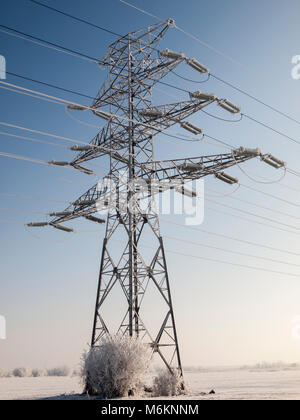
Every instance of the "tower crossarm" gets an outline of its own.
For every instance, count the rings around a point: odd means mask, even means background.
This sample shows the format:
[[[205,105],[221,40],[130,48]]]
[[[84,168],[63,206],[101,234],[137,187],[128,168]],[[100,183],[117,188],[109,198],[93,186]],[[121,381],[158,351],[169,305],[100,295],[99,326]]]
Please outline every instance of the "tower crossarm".
[[[101,210],[105,210],[105,208],[100,207],[101,205],[105,206],[106,201],[108,204],[113,192],[112,184],[108,175],[107,177],[103,178],[101,183],[98,183],[92,187],[81,196],[72,203],[64,210],[61,212],[57,212],[53,219],[49,223],[50,225],[54,225],[58,224],[81,217],[87,217],[92,215],[96,213]],[[101,202],[97,201],[101,199]]]
[[[170,188],[175,185],[179,186],[193,180],[199,179],[211,175],[222,176],[224,170],[228,168],[245,162],[261,155],[260,149],[251,149],[239,148],[231,153],[188,158],[160,161],[156,161],[151,165],[142,163],[138,165],[139,169],[138,181],[139,179],[147,185],[151,192],[150,185],[154,182],[154,189],[155,193],[161,191],[157,186],[157,182],[163,182],[161,190],[168,188],[168,182],[170,182]],[[105,210],[113,204],[117,206],[116,198],[121,188],[127,188],[127,178],[114,180],[108,175],[91,188],[76,200],[56,217],[51,220],[50,224],[57,224],[81,217],[87,217],[100,211]],[[148,189],[145,194],[148,195]]]
[[[241,148],[237,150],[235,150],[231,153],[189,158],[160,161],[154,162],[151,168],[149,164],[147,170],[143,169],[143,175],[140,177],[147,179],[153,174],[158,181],[182,180],[184,182],[204,177],[210,175],[218,174],[228,168],[245,162],[262,155],[259,149],[249,149]]]
[[[177,124],[182,122],[188,117],[196,113],[214,102],[216,100],[192,100],[152,107],[140,110],[135,110],[135,118],[133,122],[136,135],[136,144],[142,143],[146,140]],[[109,122],[91,141],[89,145],[84,147],[80,146],[73,147],[72,150],[81,150],[70,164],[74,166],[77,164],[97,158],[106,154],[115,154],[116,159],[118,159],[117,151],[128,148],[128,143],[124,140],[128,134],[127,123],[126,118],[119,118],[121,124],[116,125],[114,122],[114,116],[112,116],[112,122]]]
[[[208,100],[196,100],[184,101],[170,104],[162,105],[136,111],[142,119],[141,124],[135,123],[135,127],[141,132],[150,132],[154,135],[159,133],[177,123],[183,122],[183,120],[196,113],[200,110],[210,105],[216,101],[216,99],[212,99]]]

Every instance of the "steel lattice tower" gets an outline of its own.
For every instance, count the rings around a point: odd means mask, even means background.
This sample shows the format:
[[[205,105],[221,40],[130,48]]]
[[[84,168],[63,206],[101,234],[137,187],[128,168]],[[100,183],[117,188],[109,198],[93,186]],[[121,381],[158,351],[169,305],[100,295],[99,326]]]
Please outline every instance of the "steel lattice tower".
[[[231,153],[163,161],[154,161],[154,140],[157,135],[175,124],[180,124],[184,128],[184,120],[198,111],[216,101],[226,108],[233,106],[228,100],[226,104],[213,95],[202,94],[191,96],[188,101],[158,106],[152,106],[152,87],[186,59],[183,55],[159,54],[157,48],[160,41],[174,22],[170,20],[151,26],[125,36],[111,45],[101,65],[108,69],[108,76],[91,107],[94,114],[107,120],[107,124],[92,140],[89,146],[76,146],[71,149],[79,152],[70,165],[77,169],[90,174],[90,169],[81,166],[82,163],[104,156],[110,156],[110,169],[107,179],[112,180],[118,193],[118,198],[114,206],[109,207],[102,253],[91,344],[93,347],[98,346],[103,336],[111,333],[110,320],[104,319],[103,308],[110,300],[110,305],[118,306],[119,302],[113,300],[113,291],[118,287],[125,299],[125,312],[117,329],[118,333],[141,338],[151,345],[153,352],[158,354],[171,372],[177,368],[182,375],[182,369],[164,246],[154,200],[155,193],[174,187],[174,182],[181,186],[191,180],[213,175],[229,183],[233,183],[237,181],[222,171],[227,168],[261,155],[259,150],[241,148]],[[49,225],[62,230],[72,231],[60,223],[81,217],[100,223],[104,221],[94,216],[101,206],[105,207],[109,200],[111,192],[109,187],[101,187],[97,184],[90,189],[65,210],[59,213],[52,213],[53,218]],[[152,306],[154,313],[158,306],[165,308],[160,323],[156,325],[144,321],[143,304],[150,284],[157,291],[156,300]],[[146,209],[141,207],[139,199],[136,199],[139,181],[149,184],[160,183],[156,190],[148,192],[149,199]],[[147,259],[142,250],[143,244],[150,242],[153,247],[147,254]],[[124,208],[120,198],[123,194],[133,206]],[[113,256],[111,251],[115,238],[118,242],[118,255]],[[119,174],[126,171],[128,179],[124,180]],[[77,105],[72,105],[71,109],[82,109]],[[183,187],[178,187],[179,191],[185,194]],[[234,114],[239,109],[231,108]],[[59,162],[50,162],[54,164],[66,164]],[[45,224],[29,224],[35,226]],[[146,229],[148,234],[144,236]]]

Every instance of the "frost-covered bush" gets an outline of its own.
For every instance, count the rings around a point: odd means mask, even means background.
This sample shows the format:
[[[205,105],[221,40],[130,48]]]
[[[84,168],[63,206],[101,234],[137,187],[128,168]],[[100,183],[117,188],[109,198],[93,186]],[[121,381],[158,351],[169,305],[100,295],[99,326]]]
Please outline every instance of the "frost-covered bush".
[[[12,373],[13,373],[14,378],[15,377],[19,377],[19,378],[23,377],[27,377],[30,376],[30,372],[29,369],[28,369],[24,367],[19,367],[21,368],[15,368]]]
[[[40,377],[45,376],[45,371],[42,369],[32,369],[32,377]]]
[[[7,378],[12,376],[12,373],[9,371],[7,371],[0,369],[0,378]]]
[[[70,368],[66,366],[61,366],[63,367],[58,367],[50,369],[47,370],[47,375],[50,376],[64,377],[69,376],[70,372]]]
[[[92,394],[98,395],[102,398],[119,398],[140,393],[143,387],[142,381],[148,368],[151,357],[151,348],[137,339],[128,337],[113,336],[103,338],[98,348],[93,348],[88,352],[83,355],[82,373],[82,377],[86,387],[86,391]]]
[[[183,384],[183,380],[178,371],[174,371],[172,375],[169,370],[165,370],[160,372],[158,376],[154,378],[153,387],[153,393],[155,397],[164,396],[178,396],[186,393],[185,389],[185,385]]]

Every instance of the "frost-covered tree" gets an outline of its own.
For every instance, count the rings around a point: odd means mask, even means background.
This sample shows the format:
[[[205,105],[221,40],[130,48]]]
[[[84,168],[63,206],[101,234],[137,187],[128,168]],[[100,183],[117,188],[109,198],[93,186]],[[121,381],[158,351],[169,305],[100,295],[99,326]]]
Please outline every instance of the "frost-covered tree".
[[[69,376],[70,372],[70,368],[66,366],[60,366],[62,367],[58,367],[50,369],[47,370],[47,375],[50,376],[64,377]]]
[[[24,367],[19,367],[21,368],[15,368],[13,371],[13,376],[15,377],[19,377],[19,378],[23,377],[27,377],[30,376],[30,372],[29,369],[28,369]]]
[[[32,369],[32,377],[40,377],[45,376],[45,372],[46,373],[44,369]]]
[[[135,338],[117,336],[103,338],[98,347],[93,348],[83,356],[82,371],[82,377],[88,393],[94,394],[106,399],[124,397],[139,394],[143,388],[143,384],[144,376],[148,368],[151,357],[151,348]]]

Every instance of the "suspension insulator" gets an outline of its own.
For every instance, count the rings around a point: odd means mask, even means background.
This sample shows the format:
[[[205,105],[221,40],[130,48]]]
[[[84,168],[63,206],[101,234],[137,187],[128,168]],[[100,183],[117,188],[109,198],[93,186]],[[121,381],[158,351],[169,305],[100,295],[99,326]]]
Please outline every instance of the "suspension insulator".
[[[226,99],[224,99],[219,101],[218,100],[218,105],[227,111],[233,114],[237,114],[241,112],[241,108],[233,104],[233,103]]]
[[[66,107],[71,110],[86,111],[87,109],[87,107],[82,106],[75,104],[70,104]]]
[[[48,215],[51,217],[67,217],[73,214],[71,213],[73,212],[53,212]]]
[[[112,114],[104,112],[105,111],[93,110],[94,115],[95,115],[107,121],[111,121],[112,117],[113,118]]]
[[[56,229],[69,233],[75,232],[74,231],[74,229],[66,227],[67,226],[63,226],[58,224],[52,223],[51,226],[52,226]]]
[[[203,74],[205,73],[209,73],[209,69],[196,60],[197,59],[191,58],[193,59],[186,59],[186,63],[191,67],[199,72]]]
[[[83,146],[79,145],[75,145],[71,147],[70,146],[70,150],[78,152],[85,151],[89,151],[95,149],[95,146],[89,145]]]
[[[260,159],[267,164],[275,168],[276,169],[278,169],[286,166],[286,164],[284,161],[280,160],[272,155],[271,154],[260,157],[262,158]]]
[[[86,219],[97,223],[101,224],[105,223],[105,219],[95,218],[97,217],[91,216],[85,216]]]
[[[78,203],[73,203],[74,206],[90,206],[95,204],[96,202],[96,200],[83,200]]]
[[[174,59],[176,60],[181,59],[185,59],[185,55],[182,53],[174,51],[168,49],[164,49],[166,50],[160,51],[160,55],[163,57]]]
[[[28,223],[27,226],[30,227],[43,227],[48,226],[48,223],[46,222],[40,222],[34,223],[35,222],[31,223]]]
[[[238,179],[233,177],[229,175],[224,172],[220,172],[222,173],[216,173],[215,176],[218,179],[222,181],[231,185],[236,184],[240,181]]]
[[[211,93],[205,93],[198,90],[198,91],[190,93],[190,98],[192,99],[196,99],[209,101],[213,101],[217,99],[216,95]]]
[[[259,156],[261,155],[261,151],[259,148],[251,149],[253,148],[240,147],[240,148],[233,151],[234,154],[238,156],[251,156],[256,157],[254,156]]]
[[[179,167],[180,169],[190,171],[194,171],[201,170],[203,169],[203,165],[200,163],[185,163]]]
[[[158,118],[163,116],[165,114],[162,111],[158,110],[141,110],[140,112],[139,110],[139,115],[143,117]]]
[[[184,195],[191,198],[196,197],[197,197],[197,193],[194,191],[192,191],[188,189],[183,186],[181,187],[175,187],[175,190],[183,195]]]
[[[203,130],[200,128],[196,126],[189,122],[183,122],[179,125],[181,125],[181,127],[195,135],[198,135],[203,133]]]
[[[79,171],[84,173],[86,173],[84,174],[90,175],[94,174],[94,171],[90,169],[82,167],[82,166],[75,164],[70,165],[74,167],[74,169],[80,170]]]
[[[48,162],[49,165],[62,166],[60,167],[68,166],[69,164],[69,162],[61,161],[52,161]]]

